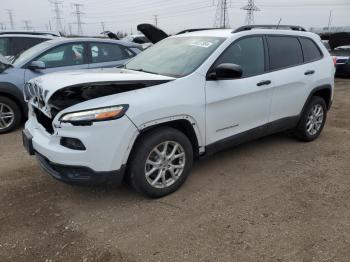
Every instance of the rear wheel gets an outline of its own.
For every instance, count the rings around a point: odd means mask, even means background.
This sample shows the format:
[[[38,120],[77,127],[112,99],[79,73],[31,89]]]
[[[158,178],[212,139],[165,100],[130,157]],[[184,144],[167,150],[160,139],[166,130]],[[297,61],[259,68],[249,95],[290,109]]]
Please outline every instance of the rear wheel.
[[[13,131],[15,129],[20,125],[22,116],[21,111],[17,103],[10,99],[6,97],[1,97],[0,95],[0,134],[1,134]]]
[[[326,104],[323,98],[315,96],[311,100],[307,106],[302,116],[300,123],[299,123],[295,133],[297,138],[303,141],[308,142],[312,141],[318,138],[322,131],[326,121],[327,115],[327,109]]]
[[[193,162],[193,148],[188,138],[181,132],[172,128],[163,128],[153,131],[143,136],[134,149],[133,154],[129,163],[130,177],[130,181],[135,190],[149,197],[158,198],[175,192],[185,181],[191,169]]]

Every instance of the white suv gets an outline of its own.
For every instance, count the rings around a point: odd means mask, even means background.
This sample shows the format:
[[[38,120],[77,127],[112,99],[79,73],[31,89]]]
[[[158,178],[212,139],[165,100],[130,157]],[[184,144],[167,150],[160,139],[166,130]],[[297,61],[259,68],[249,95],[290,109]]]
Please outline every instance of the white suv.
[[[44,169],[55,178],[68,183],[81,184],[121,182],[126,176],[136,190],[150,197],[162,197],[175,191],[183,184],[190,172],[194,159],[218,150],[266,135],[286,130],[294,130],[296,136],[303,141],[312,141],[320,135],[333,99],[334,79],[335,68],[331,57],[318,36],[299,27],[284,27],[278,30],[254,26],[230,30],[208,30],[191,32],[170,37],[158,43],[133,59],[122,68],[70,72],[49,74],[35,79],[26,84],[24,95],[29,104],[29,119],[23,132],[23,142],[30,154],[35,155]]]

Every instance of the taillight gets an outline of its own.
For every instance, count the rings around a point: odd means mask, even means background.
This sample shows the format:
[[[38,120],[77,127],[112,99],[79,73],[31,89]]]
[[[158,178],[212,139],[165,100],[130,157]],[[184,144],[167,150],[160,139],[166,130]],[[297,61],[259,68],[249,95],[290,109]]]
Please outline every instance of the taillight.
[[[333,56],[333,62],[335,66],[337,62],[337,57]]]

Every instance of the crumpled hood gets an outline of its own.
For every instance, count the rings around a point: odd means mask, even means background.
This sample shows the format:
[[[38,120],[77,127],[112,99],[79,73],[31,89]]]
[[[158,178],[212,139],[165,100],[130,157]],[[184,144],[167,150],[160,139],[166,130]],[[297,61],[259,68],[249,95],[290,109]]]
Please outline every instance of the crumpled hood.
[[[25,100],[28,101],[43,112],[49,117],[66,108],[79,103],[96,98],[130,91],[164,83],[174,80],[175,78],[153,74],[123,69],[113,68],[108,69],[101,69],[61,72],[49,74],[31,80],[25,85],[24,92]],[[51,111],[55,108],[55,112]]]

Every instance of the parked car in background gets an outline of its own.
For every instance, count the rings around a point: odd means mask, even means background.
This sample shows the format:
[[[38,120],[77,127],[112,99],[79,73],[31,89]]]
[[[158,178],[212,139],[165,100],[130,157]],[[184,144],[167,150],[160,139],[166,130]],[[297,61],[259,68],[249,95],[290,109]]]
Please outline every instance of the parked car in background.
[[[342,46],[338,47],[333,50],[330,51],[333,56],[334,56],[335,60],[336,72],[336,76],[341,76],[350,77],[350,45],[346,46]]]
[[[61,37],[59,33],[51,32],[39,32],[17,31],[2,31],[0,34],[0,54],[5,57],[10,61],[16,56],[20,54],[24,51],[36,45],[45,41],[51,40],[57,37]]]
[[[70,39],[66,38],[56,38],[56,39],[44,42],[33,47],[24,52],[13,59],[12,63],[4,59],[0,59],[0,134],[11,131],[17,127],[21,122],[27,111],[26,103],[24,103],[22,90],[24,83],[31,79],[48,73],[67,70],[71,70],[114,67],[122,65],[131,58],[135,56],[142,51],[142,46],[124,41],[111,40],[107,39],[81,38]]]
[[[126,173],[132,186],[139,192],[149,197],[162,197],[175,191],[184,183],[190,172],[194,160],[201,156],[260,137],[290,129],[298,139],[307,142],[317,139],[322,131],[333,99],[334,89],[334,68],[332,57],[322,44],[319,36],[297,26],[280,26],[277,31],[275,26],[247,26],[234,30],[209,30],[185,33],[166,38],[138,55],[121,69],[116,68],[102,71],[64,72],[46,75],[32,80],[26,84],[24,92],[29,108],[29,117],[23,133],[24,146],[31,155],[36,155],[41,166],[54,178],[68,183],[85,184],[109,182],[120,183]]]
[[[140,44],[142,45],[144,49],[146,49],[152,45],[152,44],[149,39],[145,36],[140,34],[141,35],[129,35],[121,39],[122,40],[135,43]]]

